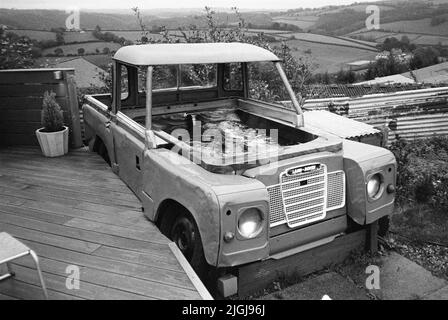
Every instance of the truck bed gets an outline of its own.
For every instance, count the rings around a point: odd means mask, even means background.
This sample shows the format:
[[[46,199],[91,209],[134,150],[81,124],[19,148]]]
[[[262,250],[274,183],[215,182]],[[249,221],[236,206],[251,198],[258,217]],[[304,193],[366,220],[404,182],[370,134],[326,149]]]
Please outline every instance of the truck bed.
[[[193,112],[182,112],[153,116],[153,129],[169,135],[173,138],[183,142],[197,158],[200,154],[201,164],[211,172],[232,172],[244,170],[266,163],[296,156],[308,149],[312,152],[316,151],[315,147],[319,145],[322,147],[327,145],[327,140],[303,128],[295,128],[245,111],[237,107],[223,107]],[[138,116],[133,120],[144,126],[145,116]],[[173,147],[170,143],[167,147]]]

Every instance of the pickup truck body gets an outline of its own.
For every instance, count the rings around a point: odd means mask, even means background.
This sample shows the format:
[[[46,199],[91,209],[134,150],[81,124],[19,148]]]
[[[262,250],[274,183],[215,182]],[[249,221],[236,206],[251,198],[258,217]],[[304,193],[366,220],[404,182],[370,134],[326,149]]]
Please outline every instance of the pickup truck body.
[[[214,44],[162,44],[123,47],[114,56],[113,94],[88,96],[83,107],[86,139],[91,149],[100,152],[111,165],[113,169],[141,200],[146,217],[155,223],[184,250],[182,236],[169,227],[176,222],[176,215],[180,210],[194,222],[195,228],[187,237],[199,239],[206,264],[216,267],[231,267],[267,259],[276,259],[329,242],[349,230],[350,224],[360,227],[364,227],[391,213],[393,208],[396,165],[393,155],[383,148],[345,139],[320,126],[320,116],[323,123],[340,116],[324,112],[315,113],[302,111],[283,72],[278,58],[269,51],[247,44],[234,43]],[[274,64],[290,96],[293,108],[287,108],[282,105],[251,99],[249,95],[248,63],[266,61]],[[183,65],[194,76],[193,67],[199,65],[212,65],[214,74],[212,81],[205,86],[183,85]],[[238,85],[229,85],[231,67],[238,71]],[[230,135],[230,144],[216,145],[216,137]],[[158,81],[168,83],[173,76],[175,88],[159,88]]]

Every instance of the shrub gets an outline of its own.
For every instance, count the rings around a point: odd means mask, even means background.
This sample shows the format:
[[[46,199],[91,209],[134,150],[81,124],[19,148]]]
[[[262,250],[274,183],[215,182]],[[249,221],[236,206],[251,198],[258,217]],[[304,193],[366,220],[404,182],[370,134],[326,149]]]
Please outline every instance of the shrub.
[[[41,121],[43,129],[43,132],[55,132],[60,131],[64,129],[63,114],[61,108],[57,102],[55,98],[56,94],[54,92],[50,92],[46,91],[43,98],[43,108],[41,112]]]
[[[390,149],[394,154],[397,160],[398,169],[397,176],[397,202],[400,204],[413,203],[426,204],[437,210],[447,211],[448,207],[448,137],[434,137],[428,139],[411,142],[399,139],[391,145]]]

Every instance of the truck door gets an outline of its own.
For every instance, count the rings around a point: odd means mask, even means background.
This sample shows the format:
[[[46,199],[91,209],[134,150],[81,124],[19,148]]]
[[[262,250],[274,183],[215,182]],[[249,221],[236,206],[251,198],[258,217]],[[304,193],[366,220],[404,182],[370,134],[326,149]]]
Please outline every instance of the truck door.
[[[115,115],[113,120],[110,125],[114,142],[115,161],[112,165],[115,169],[115,171],[120,177],[133,191],[136,195],[140,195],[142,178],[142,165],[144,145],[144,138],[138,130],[138,124],[124,113],[120,110],[135,106],[136,102],[135,79],[137,70],[117,63],[114,67],[114,101]]]
[[[138,133],[133,130],[132,120],[120,112],[118,112],[116,122],[111,124],[111,128],[113,136],[115,149],[116,169],[119,176],[131,189],[136,195],[140,195],[141,190],[143,161],[144,139],[138,135]]]

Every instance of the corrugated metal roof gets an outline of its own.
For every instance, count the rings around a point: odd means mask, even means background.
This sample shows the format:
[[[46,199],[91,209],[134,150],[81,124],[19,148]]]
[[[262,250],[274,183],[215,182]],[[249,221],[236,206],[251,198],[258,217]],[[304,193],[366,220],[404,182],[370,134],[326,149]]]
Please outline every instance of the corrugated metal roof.
[[[399,83],[395,84],[366,84],[358,85],[348,84],[316,85],[316,84],[305,86],[303,94],[306,99],[322,99],[344,97],[361,97],[369,94],[386,93],[429,88],[435,86],[441,86],[437,84],[426,84]]]
[[[393,75],[382,77],[378,77],[372,80],[357,83],[353,84],[355,85],[371,84],[369,85],[377,84],[393,84],[400,83],[411,84],[416,82],[410,77],[405,76],[400,74],[395,74],[397,75]]]
[[[412,71],[413,76],[411,74],[411,72],[408,72],[401,74],[407,77],[414,77],[416,78],[417,82],[433,83],[448,82],[448,62],[445,62]]]
[[[345,115],[351,119],[357,120],[376,127],[385,126],[390,128],[389,133],[389,143],[395,141],[398,136],[407,139],[412,140],[444,135],[448,135],[448,87],[435,88],[389,93],[371,95],[355,98],[333,98],[313,100],[307,100],[304,106],[305,109],[313,110],[326,110],[331,109]]]
[[[95,65],[86,60],[81,57],[78,57],[73,59],[55,64],[56,67],[69,67],[75,69],[75,81],[78,87],[83,88],[87,88],[93,86],[102,87],[105,85],[103,79],[102,81],[102,76],[106,76],[108,73]]]
[[[304,112],[304,121],[306,126],[314,127],[342,138],[348,139],[351,138],[358,137],[375,134],[379,133],[380,131],[372,126],[367,124],[344,117],[327,111],[319,110],[311,111]]]
[[[244,62],[273,61],[281,61],[276,55],[265,49],[250,44],[242,43],[177,43],[175,44],[154,44],[126,46],[119,49],[114,56],[114,59],[130,64],[142,66],[149,65],[191,64],[204,64],[221,63]]]

